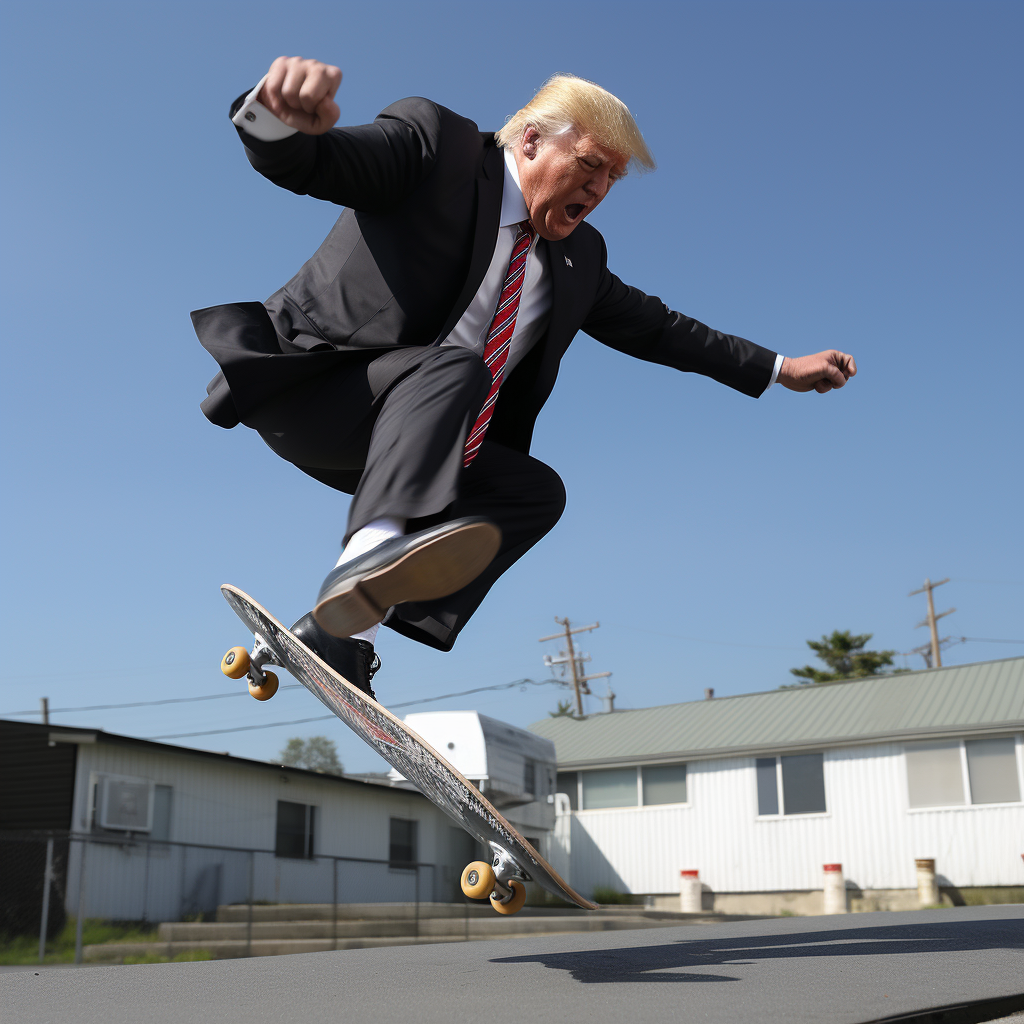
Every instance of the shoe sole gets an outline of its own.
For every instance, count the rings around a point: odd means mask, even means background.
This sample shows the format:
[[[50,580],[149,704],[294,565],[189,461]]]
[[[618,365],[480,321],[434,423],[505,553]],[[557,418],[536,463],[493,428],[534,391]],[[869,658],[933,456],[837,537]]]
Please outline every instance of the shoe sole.
[[[411,601],[427,601],[447,596],[465,587],[484,571],[496,555],[501,543],[501,531],[492,523],[474,523],[445,534],[404,555],[395,562],[342,585],[343,589],[317,604],[312,614],[322,628],[336,637],[348,637],[379,623],[392,606]]]

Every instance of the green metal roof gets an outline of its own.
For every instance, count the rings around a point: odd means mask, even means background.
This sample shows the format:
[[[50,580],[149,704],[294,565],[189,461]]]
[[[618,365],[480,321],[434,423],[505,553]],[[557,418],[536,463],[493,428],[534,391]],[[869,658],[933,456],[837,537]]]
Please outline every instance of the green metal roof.
[[[566,768],[745,755],[929,737],[958,736],[1024,729],[1024,657],[818,686],[811,686],[594,715],[579,720],[566,717],[550,718],[531,725],[531,730],[555,742],[559,768]]]

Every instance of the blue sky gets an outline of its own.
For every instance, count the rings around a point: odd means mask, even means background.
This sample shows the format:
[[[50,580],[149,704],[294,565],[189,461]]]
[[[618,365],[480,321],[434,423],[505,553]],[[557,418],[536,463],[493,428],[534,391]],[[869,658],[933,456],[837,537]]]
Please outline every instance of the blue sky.
[[[567,70],[602,83],[630,104],[660,165],[656,173],[622,182],[594,217],[619,276],[716,327],[793,355],[834,347],[854,353],[861,371],[846,391],[822,397],[773,390],[756,402],[704,379],[637,362],[578,336],[535,434],[534,453],[564,476],[570,501],[560,526],[502,580],[449,656],[382,632],[378,694],[388,705],[528,677],[542,681],[555,615],[603,625],[582,643],[627,708],[777,687],[810,658],[804,642],[836,628],[875,633],[874,646],[906,651],[926,641],[924,597],[907,597],[927,577],[953,579],[935,594],[949,635],[1024,640],[1021,510],[1021,5],[982,2],[518,4],[513,22],[496,4],[303,4],[300,11],[255,1],[247,4],[7,4],[2,46],[3,122],[3,556],[1,713],[34,708],[43,694],[58,708],[229,692],[218,659],[247,635],[217,591],[222,581],[240,585],[287,622],[303,614],[336,556],[348,502],[276,458],[252,432],[211,427],[197,409],[214,366],[191,332],[188,311],[213,303],[264,298],[289,278],[329,231],[336,209],[274,188],[249,169],[225,112],[280,53],[314,56],[342,67],[341,118],[359,124],[401,95],[424,94],[494,129],[552,73]],[[320,714],[320,706],[301,689],[261,706],[246,696],[158,707],[55,714],[54,721],[147,737],[264,724]],[[328,734],[338,742],[347,769],[372,770],[380,763],[336,721],[174,740],[269,759],[294,735]],[[531,686],[429,704],[415,710],[471,707],[522,726],[543,717],[564,693]],[[969,642],[946,651],[948,664],[1024,654],[1024,645]]]

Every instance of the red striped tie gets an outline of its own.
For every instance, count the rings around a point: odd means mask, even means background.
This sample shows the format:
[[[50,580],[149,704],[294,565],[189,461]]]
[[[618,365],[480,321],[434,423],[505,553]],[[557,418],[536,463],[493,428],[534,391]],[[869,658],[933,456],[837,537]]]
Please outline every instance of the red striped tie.
[[[483,357],[492,375],[492,383],[486,400],[466,442],[463,467],[468,467],[475,457],[487,430],[502,381],[516,320],[529,252],[535,232],[529,221],[518,224],[518,232],[512,251],[508,270],[490,327],[485,346]]]

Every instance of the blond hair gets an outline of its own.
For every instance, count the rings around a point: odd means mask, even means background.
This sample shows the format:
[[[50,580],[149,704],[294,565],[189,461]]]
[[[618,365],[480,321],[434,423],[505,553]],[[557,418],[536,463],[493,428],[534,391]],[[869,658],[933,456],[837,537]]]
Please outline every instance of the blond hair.
[[[627,157],[630,165],[637,165],[643,170],[654,170],[655,161],[626,105],[611,93],[596,84],[569,74],[558,74],[549,79],[526,106],[510,117],[495,137],[500,146],[513,149],[521,143],[524,131],[532,125],[543,138],[573,130],[590,137],[600,146]]]

